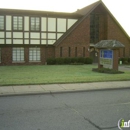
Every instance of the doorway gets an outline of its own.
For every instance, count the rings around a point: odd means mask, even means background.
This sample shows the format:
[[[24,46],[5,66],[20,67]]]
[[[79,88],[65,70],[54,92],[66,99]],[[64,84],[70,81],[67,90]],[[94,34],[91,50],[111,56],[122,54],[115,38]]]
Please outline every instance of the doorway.
[[[95,50],[95,48],[90,48],[90,56],[93,60],[93,63],[98,63],[98,52],[99,51]]]

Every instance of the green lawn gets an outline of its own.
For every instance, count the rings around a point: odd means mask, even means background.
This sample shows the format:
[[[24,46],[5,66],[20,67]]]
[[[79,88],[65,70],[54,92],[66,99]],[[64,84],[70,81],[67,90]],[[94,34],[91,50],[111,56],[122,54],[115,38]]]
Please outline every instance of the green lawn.
[[[92,68],[97,68],[97,66],[93,65],[47,65],[38,65],[34,66],[0,66],[0,85],[13,85],[32,84],[42,84],[61,83],[68,83],[85,82],[104,81],[126,80],[130,80],[130,71],[125,71],[125,73],[121,74],[105,74],[94,72],[93,73]]]

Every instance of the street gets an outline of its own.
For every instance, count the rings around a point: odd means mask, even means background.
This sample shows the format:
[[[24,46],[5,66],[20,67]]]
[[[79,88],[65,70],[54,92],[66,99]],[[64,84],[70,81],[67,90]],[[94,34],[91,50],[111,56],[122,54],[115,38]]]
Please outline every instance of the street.
[[[129,89],[126,89],[122,90],[118,90],[96,91],[85,92],[69,93],[53,94],[22,96],[21,96],[0,97],[0,130],[107,130],[119,130],[117,125],[118,121],[122,118],[126,121],[130,120],[130,91]]]

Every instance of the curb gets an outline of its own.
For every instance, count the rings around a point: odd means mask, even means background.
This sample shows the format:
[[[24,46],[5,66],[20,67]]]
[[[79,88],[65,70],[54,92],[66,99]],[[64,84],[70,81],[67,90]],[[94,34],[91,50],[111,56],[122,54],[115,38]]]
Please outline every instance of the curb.
[[[18,93],[12,93],[0,94],[0,97],[15,96],[23,96],[38,95],[43,95],[44,93],[44,95],[48,94],[52,94],[50,95],[55,94],[70,93],[85,92],[100,91],[115,90],[119,90],[130,89],[130,87],[121,87],[117,88],[105,88],[93,89],[79,90],[71,90],[61,91],[57,91],[43,92],[32,92]]]

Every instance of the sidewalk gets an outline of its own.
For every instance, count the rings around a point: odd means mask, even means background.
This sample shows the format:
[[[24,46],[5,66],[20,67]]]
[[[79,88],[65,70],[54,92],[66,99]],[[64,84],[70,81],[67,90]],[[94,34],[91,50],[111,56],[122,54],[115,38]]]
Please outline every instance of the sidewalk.
[[[59,84],[43,85],[34,85],[18,86],[0,86],[0,96],[8,96],[21,95],[25,95],[42,94],[58,93],[73,92],[82,92],[87,91],[104,90],[108,90],[121,89],[130,88],[130,81],[113,81],[109,82],[99,82],[87,83],[83,83],[67,84]]]

